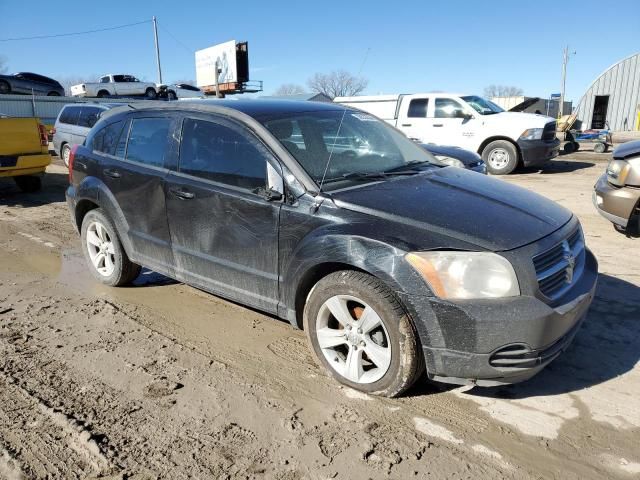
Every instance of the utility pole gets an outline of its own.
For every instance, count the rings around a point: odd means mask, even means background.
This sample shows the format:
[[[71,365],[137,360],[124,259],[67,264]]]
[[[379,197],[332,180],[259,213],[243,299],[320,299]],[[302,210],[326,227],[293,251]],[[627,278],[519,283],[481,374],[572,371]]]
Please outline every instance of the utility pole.
[[[157,21],[155,16],[153,16],[153,22],[154,36],[156,55],[157,64],[158,78],[158,83],[162,85],[162,75],[160,59],[159,45],[158,36],[157,25]]]
[[[567,66],[569,59],[569,47],[565,46],[563,50],[562,76],[561,91],[560,102],[558,112],[558,116],[560,119],[564,114],[564,102],[565,96],[566,78]],[[576,54],[575,50],[572,54]]]

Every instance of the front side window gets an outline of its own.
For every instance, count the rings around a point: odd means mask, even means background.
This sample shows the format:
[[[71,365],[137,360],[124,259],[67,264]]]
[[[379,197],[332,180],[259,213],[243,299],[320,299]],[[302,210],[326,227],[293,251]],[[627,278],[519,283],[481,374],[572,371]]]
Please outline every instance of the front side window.
[[[343,110],[330,110],[281,114],[260,120],[291,154],[313,179],[320,184],[324,176],[323,189],[337,188],[344,182],[352,182],[355,176],[381,173],[408,168],[421,164],[440,164],[433,156],[384,122],[366,113],[348,110],[343,114]]]
[[[118,83],[125,82],[125,76],[123,75],[114,75],[113,77],[113,81]]]
[[[122,136],[126,138],[126,133],[122,133],[124,124],[124,120],[107,125],[97,132],[90,141],[90,148],[94,151],[103,153],[113,155],[119,139]]]
[[[412,99],[409,105],[408,112],[408,117],[415,118],[427,118],[428,99],[424,99]]]
[[[138,118],[132,120],[126,152],[126,159],[152,166],[163,167],[164,163],[164,156],[167,149],[171,119],[167,118]]]
[[[452,99],[448,98],[437,98],[435,101],[435,118],[461,118],[464,114],[464,110],[462,106],[456,101]]]
[[[259,141],[250,134],[237,127],[203,120],[186,118],[183,124],[182,142],[180,149],[179,171],[202,178],[234,186],[254,190],[266,185],[266,166],[268,153]]]

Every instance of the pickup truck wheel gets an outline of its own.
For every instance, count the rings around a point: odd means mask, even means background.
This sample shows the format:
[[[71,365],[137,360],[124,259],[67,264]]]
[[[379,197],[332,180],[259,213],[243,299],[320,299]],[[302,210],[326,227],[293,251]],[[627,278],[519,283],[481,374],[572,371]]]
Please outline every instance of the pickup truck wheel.
[[[95,209],[88,212],[83,219],[81,230],[83,252],[92,274],[101,283],[111,286],[121,286],[132,282],[139,274],[142,267],[130,261],[117,235],[114,225],[101,209]]]
[[[105,90],[102,90],[98,92],[97,95],[98,98],[105,98],[110,96],[110,94],[109,92]]]
[[[503,175],[511,173],[515,169],[518,164],[518,153],[515,146],[510,142],[502,140],[497,140],[489,143],[482,151],[482,157],[486,164],[489,173],[496,175]]]
[[[64,144],[61,149],[61,156],[64,163],[66,167],[69,167],[69,158],[71,150],[69,144]]]
[[[38,176],[28,176],[18,176],[14,177],[14,181],[20,190],[26,193],[30,193],[38,191],[41,189],[41,178]]]
[[[147,99],[155,99],[157,96],[156,90],[152,88],[147,88],[145,95]]]
[[[422,373],[424,366],[422,354],[413,324],[391,290],[378,279],[363,272],[351,271],[339,271],[326,276],[317,283],[310,292],[303,313],[304,327],[313,351],[319,363],[338,381],[350,387],[366,393],[390,397],[399,395],[413,384]]]
[[[8,82],[4,81],[0,81],[0,94],[8,94],[11,92],[11,88]]]

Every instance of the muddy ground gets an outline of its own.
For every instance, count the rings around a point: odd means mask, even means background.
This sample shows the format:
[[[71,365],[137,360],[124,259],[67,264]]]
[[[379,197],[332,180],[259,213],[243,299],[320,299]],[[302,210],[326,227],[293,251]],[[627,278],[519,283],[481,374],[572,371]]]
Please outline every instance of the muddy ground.
[[[553,478],[564,479],[640,477],[640,241],[623,237],[593,210],[590,193],[609,156],[581,153],[554,161],[544,172],[526,171],[503,179],[544,194],[573,210],[582,220],[587,241],[600,261],[600,277],[596,300],[572,347],[537,377],[521,385],[490,389],[439,386],[423,381],[402,398],[392,400],[370,397],[339,386],[314,364],[303,334],[282,321],[220,299],[145,270],[133,287],[114,289],[98,285],[88,273],[64,201],[66,171],[58,162],[49,168],[41,194],[21,194],[10,181],[0,181],[0,478],[168,478],[364,479],[391,478]]]

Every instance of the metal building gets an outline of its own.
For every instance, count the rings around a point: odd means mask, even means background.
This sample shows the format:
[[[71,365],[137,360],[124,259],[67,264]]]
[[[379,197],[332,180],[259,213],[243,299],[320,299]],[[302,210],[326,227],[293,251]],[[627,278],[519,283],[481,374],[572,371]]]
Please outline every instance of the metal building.
[[[639,130],[640,126],[640,53],[636,53],[622,60],[609,68],[604,72],[593,82],[579,102],[575,112],[580,123],[577,127],[584,130],[592,128],[599,129],[607,128],[617,131]]]

